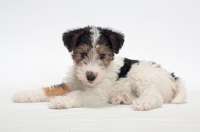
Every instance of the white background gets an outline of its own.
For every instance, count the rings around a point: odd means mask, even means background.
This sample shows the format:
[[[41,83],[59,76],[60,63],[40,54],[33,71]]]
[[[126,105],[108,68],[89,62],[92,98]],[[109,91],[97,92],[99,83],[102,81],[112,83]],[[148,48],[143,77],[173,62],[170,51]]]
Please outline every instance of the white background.
[[[48,85],[61,83],[63,77],[68,68],[72,63],[70,54],[67,51],[62,42],[62,34],[65,30],[91,25],[112,28],[125,34],[125,41],[124,46],[120,52],[119,56],[123,56],[131,59],[148,60],[154,61],[160,64],[164,68],[171,72],[175,72],[175,74],[183,78],[187,84],[200,84],[200,1],[196,0],[169,0],[165,1],[161,0],[148,1],[130,0],[57,0],[21,0],[15,1],[5,0],[0,2],[0,85]]]
[[[90,25],[108,27],[121,31],[125,34],[125,41],[124,46],[120,52],[119,56],[142,60],[150,60],[159,63],[167,70],[183,78],[187,84],[200,84],[200,0],[147,0],[149,1],[137,0],[68,0],[0,0],[0,98],[0,132],[38,132],[47,132],[54,131],[59,132],[63,131],[68,132],[108,131],[119,132],[144,132],[148,131],[163,132],[173,131],[176,132],[199,132],[200,128],[199,124],[200,120],[200,96],[199,85],[186,85],[188,97],[185,103],[180,105],[166,104],[159,108],[149,111],[143,112],[133,111],[130,105],[110,105],[99,108],[80,108],[64,110],[52,110],[48,109],[48,103],[20,104],[11,102],[11,98],[16,91],[28,89],[34,89],[39,88],[39,85],[46,86],[61,83],[63,77],[68,69],[68,66],[72,65],[71,57],[67,50],[63,45],[62,40],[62,33],[66,30]]]

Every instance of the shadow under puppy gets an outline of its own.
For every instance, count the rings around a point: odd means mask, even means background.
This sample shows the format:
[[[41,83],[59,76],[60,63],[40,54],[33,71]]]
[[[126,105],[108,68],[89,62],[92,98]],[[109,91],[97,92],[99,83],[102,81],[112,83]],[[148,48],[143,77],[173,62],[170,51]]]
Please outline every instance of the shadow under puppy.
[[[132,60],[122,57],[114,57],[119,51],[123,45],[124,41],[124,36],[122,33],[116,32],[110,29],[91,26],[68,31],[63,34],[63,41],[69,52],[72,52],[72,60],[74,61],[74,65],[70,69],[65,79],[64,77],[62,84],[31,91],[25,91],[17,92],[13,97],[13,101],[18,103],[37,102],[43,102],[50,101],[49,108],[56,109],[95,106],[105,105],[106,103],[119,104],[132,104],[132,108],[139,111],[152,109],[160,106],[164,103],[183,103],[186,98],[186,93],[182,83],[174,74],[167,71],[154,62],[149,62],[136,60]]]

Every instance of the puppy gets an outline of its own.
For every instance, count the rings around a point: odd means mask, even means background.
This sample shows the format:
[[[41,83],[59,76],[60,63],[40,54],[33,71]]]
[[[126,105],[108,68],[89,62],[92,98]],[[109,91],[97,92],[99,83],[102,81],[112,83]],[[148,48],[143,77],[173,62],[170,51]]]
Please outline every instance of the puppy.
[[[129,105],[132,104],[132,109],[139,111],[148,110],[159,107],[164,103],[174,103],[179,104],[184,102],[186,98],[186,94],[185,89],[180,79],[173,74],[160,67],[161,66],[153,62],[147,61],[132,60],[124,57],[115,57],[114,55],[119,53],[119,51],[123,45],[124,41],[124,36],[122,33],[114,31],[110,29],[98,27],[89,26],[87,27],[67,31],[63,34],[62,38],[65,46],[72,55],[72,59],[74,64],[69,71],[66,78],[64,78],[62,84],[31,91],[27,91],[17,92],[13,97],[13,101],[18,103],[33,102],[45,102],[50,101],[49,108],[54,109],[74,108],[78,107],[99,106],[109,103],[114,104],[125,104]]]

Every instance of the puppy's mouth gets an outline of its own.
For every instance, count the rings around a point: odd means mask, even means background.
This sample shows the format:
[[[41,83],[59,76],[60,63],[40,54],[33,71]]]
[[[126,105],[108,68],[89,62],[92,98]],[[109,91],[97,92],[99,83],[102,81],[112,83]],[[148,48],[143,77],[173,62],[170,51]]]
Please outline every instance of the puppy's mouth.
[[[97,86],[101,83],[98,79],[93,80],[95,81],[87,80],[87,82],[85,83],[88,87],[93,88]]]
[[[94,81],[89,81],[87,82],[92,84],[93,82]]]

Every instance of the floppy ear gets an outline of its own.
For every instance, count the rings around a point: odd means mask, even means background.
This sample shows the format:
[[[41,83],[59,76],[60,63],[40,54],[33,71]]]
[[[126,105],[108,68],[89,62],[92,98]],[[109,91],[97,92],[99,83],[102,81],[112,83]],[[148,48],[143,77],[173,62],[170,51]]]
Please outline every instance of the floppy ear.
[[[65,47],[67,47],[68,51],[71,52],[75,47],[78,39],[83,33],[83,29],[75,29],[77,30],[73,30],[63,33],[62,39],[64,43]]]
[[[105,36],[108,37],[109,41],[110,39],[111,45],[113,47],[111,47],[116,55],[117,53],[118,55],[119,51],[123,45],[124,41],[124,35],[121,33],[115,32],[111,30],[107,29],[104,29]]]

